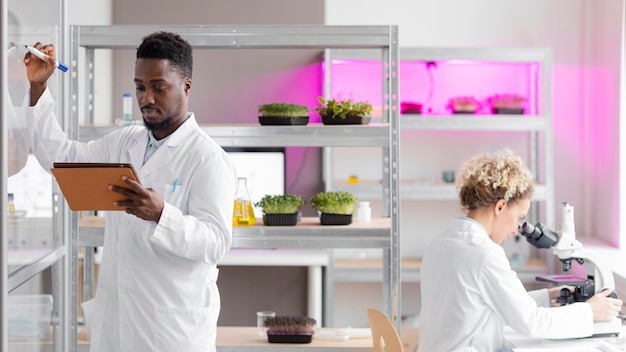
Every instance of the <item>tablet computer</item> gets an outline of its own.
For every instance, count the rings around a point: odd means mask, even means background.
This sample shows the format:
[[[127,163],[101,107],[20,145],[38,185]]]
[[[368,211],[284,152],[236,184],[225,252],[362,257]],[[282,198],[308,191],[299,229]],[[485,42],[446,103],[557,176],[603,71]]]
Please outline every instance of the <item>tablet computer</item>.
[[[124,196],[108,189],[108,185],[114,185],[128,189],[128,185],[122,181],[122,176],[126,176],[129,178],[139,182],[138,176],[131,164],[123,163],[96,163],[74,162],[58,162],[53,164],[51,171],[55,177],[60,188],[71,210],[76,211],[110,210],[125,211],[127,208],[114,206],[114,202],[124,200]]]

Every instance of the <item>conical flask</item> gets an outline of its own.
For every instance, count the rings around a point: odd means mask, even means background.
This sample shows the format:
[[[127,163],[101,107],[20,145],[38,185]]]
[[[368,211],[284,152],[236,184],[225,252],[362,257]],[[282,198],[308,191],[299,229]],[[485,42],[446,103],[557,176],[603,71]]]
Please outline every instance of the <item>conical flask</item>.
[[[247,179],[244,177],[239,177],[237,181],[237,186],[234,204],[233,217],[233,226],[250,226],[254,225],[256,220],[254,213],[250,196],[247,187]]]

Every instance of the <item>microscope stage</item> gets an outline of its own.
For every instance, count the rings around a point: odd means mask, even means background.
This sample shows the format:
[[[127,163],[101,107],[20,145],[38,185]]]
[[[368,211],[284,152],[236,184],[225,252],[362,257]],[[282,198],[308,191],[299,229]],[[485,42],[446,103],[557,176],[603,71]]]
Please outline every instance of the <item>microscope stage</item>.
[[[582,278],[564,274],[556,274],[554,275],[545,275],[537,276],[535,280],[551,283],[555,285],[579,285],[587,283],[587,279]]]

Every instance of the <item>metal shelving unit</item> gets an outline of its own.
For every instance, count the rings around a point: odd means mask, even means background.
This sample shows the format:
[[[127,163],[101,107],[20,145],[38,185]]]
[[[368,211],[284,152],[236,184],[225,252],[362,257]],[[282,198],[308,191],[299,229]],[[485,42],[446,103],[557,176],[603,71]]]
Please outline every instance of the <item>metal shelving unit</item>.
[[[338,146],[360,146],[381,147],[385,156],[382,167],[387,171],[382,183],[383,195],[386,200],[386,208],[382,219],[377,219],[369,226],[354,224],[347,226],[321,226],[316,222],[306,218],[295,227],[283,228],[256,226],[250,228],[236,227],[233,234],[233,248],[380,248],[383,253],[383,305],[386,314],[400,327],[401,308],[400,303],[399,221],[398,170],[398,103],[396,99],[398,87],[396,64],[390,64],[384,74],[384,91],[391,93],[384,96],[387,106],[380,123],[363,126],[326,126],[319,124],[311,124],[304,126],[216,125],[203,126],[206,132],[222,146],[308,146],[315,147]],[[265,49],[272,48],[295,49],[363,48],[378,51],[385,62],[397,63],[398,51],[398,26],[306,26],[71,26],[72,72],[80,73],[73,76],[70,85],[72,100],[71,117],[80,140],[85,141],[100,137],[119,127],[115,126],[104,127],[78,126],[79,117],[78,100],[86,99],[84,114],[93,122],[93,88],[94,49],[134,49],[145,34],[163,30],[175,32],[188,40],[195,49]],[[101,230],[80,227],[80,236],[86,235],[90,244],[94,245]],[[84,75],[86,92],[78,92],[79,75]],[[78,60],[80,47],[86,49],[85,62]]]
[[[529,166],[537,182],[533,198],[534,202],[529,218],[541,221],[554,227],[556,209],[554,187],[553,129],[552,112],[552,51],[548,48],[400,48],[399,62],[464,62],[518,64],[537,64],[537,69],[531,71],[528,78],[529,84],[528,110],[525,115],[480,115],[468,117],[467,115],[433,115],[429,114],[413,115],[403,115],[399,117],[399,131],[457,131],[480,132],[510,132],[528,134]],[[422,182],[410,180],[400,180],[400,192],[402,200],[422,201],[459,200],[454,185],[435,182]],[[339,189],[351,192],[363,199],[376,199],[381,186],[376,182],[368,181],[352,184],[334,179],[331,168],[333,156],[332,148],[326,148],[324,155],[324,178],[328,189]],[[378,55],[370,50],[350,49],[326,50],[325,57],[325,65],[326,79],[324,84],[325,98],[332,98],[333,60],[346,64],[352,60],[365,60],[371,62],[379,59]],[[349,277],[352,269],[348,268],[337,274],[338,279]],[[553,272],[553,264],[548,260],[545,271]],[[534,275],[527,275],[529,281],[534,281]],[[531,271],[537,271],[536,265]],[[520,268],[521,272],[528,269]],[[541,211],[538,204],[542,204]]]

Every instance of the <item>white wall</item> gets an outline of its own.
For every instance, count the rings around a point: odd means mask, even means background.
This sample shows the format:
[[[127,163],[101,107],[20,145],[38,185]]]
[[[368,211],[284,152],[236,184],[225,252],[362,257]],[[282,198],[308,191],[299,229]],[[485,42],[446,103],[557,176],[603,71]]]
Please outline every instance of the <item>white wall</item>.
[[[625,0],[606,0],[593,2],[593,6],[588,6],[587,16],[590,30],[587,34],[586,40],[588,50],[584,51],[587,65],[584,96],[585,111],[583,122],[587,133],[586,154],[590,182],[586,184],[587,197],[590,201],[586,222],[592,223],[592,232],[613,245],[618,245],[620,232],[619,224],[620,220],[619,187],[619,128],[620,99],[624,93],[620,88],[620,73],[617,69],[624,58],[621,52],[624,41],[622,30],[623,27]],[[626,245],[622,241],[621,246]]]
[[[96,51],[94,60],[99,63],[98,67],[94,70],[94,80],[99,83],[94,86],[94,104],[93,108],[94,114],[94,122],[98,124],[105,124],[111,122],[110,117],[114,114],[112,94],[113,79],[112,68],[112,55],[111,51],[105,50]],[[112,0],[92,0],[88,1],[72,0],[68,0],[68,25],[109,25],[113,23],[113,7]],[[79,90],[82,91],[85,83],[82,78],[79,82]],[[88,122],[88,117],[81,114],[81,122]],[[79,99],[79,111],[83,112],[85,108]],[[82,63],[84,61],[84,51],[79,54]]]

